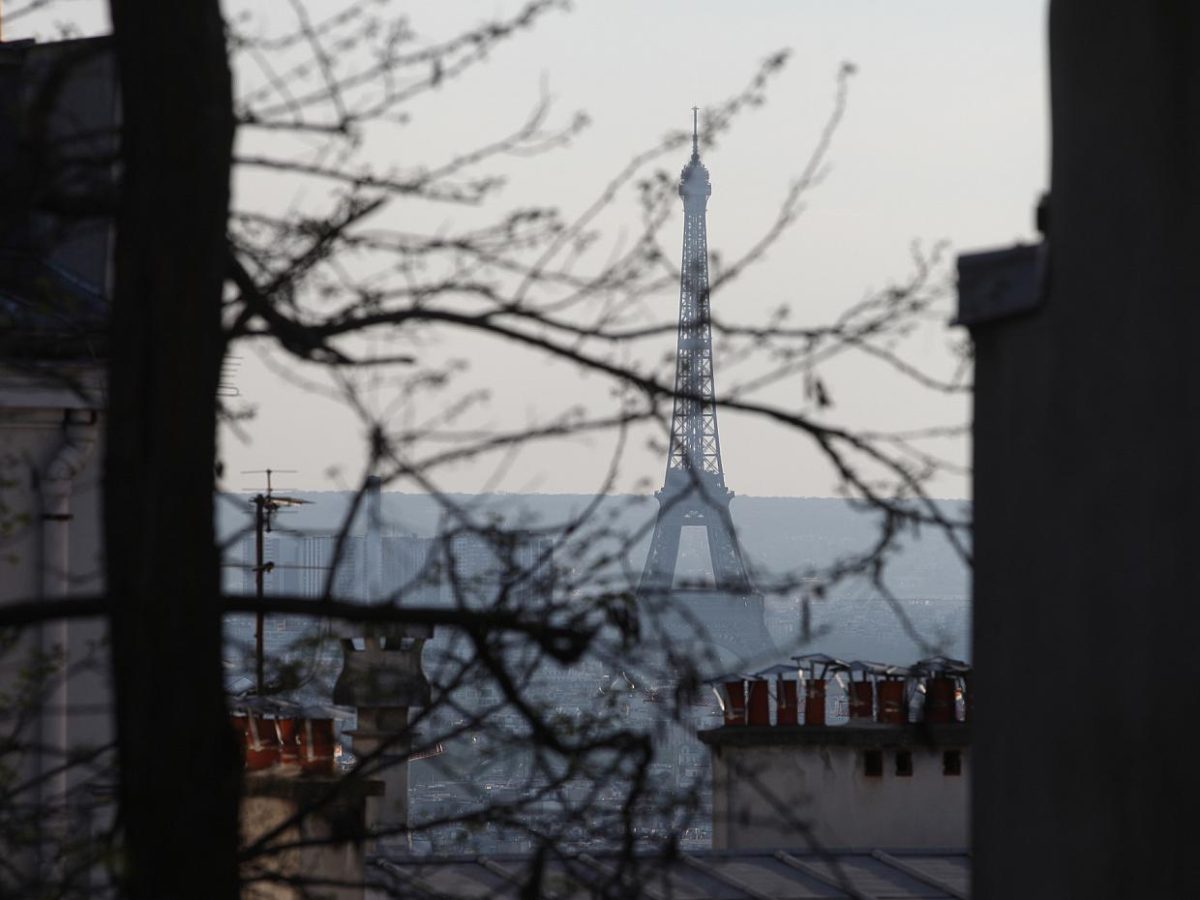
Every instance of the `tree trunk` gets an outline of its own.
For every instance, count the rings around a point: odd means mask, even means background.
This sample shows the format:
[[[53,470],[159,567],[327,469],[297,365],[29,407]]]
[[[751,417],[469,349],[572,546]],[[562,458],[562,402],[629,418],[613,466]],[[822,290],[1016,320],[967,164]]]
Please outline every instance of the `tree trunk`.
[[[110,405],[105,476],[105,528],[121,782],[119,798],[125,853],[123,892],[134,898],[237,897],[238,765],[225,708],[220,659],[219,567],[213,528],[216,392],[222,355],[220,312],[224,271],[233,127],[231,84],[218,0],[175,0],[169,3],[111,0],[123,108],[121,198],[118,212],[110,371]]]

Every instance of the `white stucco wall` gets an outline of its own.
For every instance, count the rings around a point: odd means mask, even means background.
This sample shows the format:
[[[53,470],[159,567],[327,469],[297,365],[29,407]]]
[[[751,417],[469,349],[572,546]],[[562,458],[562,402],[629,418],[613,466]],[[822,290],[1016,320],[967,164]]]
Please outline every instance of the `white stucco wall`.
[[[0,369],[0,603],[49,600],[54,596],[95,595],[103,589],[101,499],[103,391],[98,367],[54,366],[42,374]],[[112,741],[111,712],[105,627],[101,619],[76,619],[26,628],[19,641],[0,656],[0,677],[6,685],[15,685],[37,652],[62,656],[46,680],[47,695],[36,726],[23,737],[46,748],[44,754],[28,753],[23,760],[32,777],[62,764],[62,752],[99,747]],[[65,791],[73,791],[93,774],[82,765],[44,782],[39,802],[53,804]],[[66,513],[47,521],[48,480],[58,476]],[[66,571],[45,552],[50,530],[54,540],[66,542]],[[77,445],[70,461],[60,455],[69,433]]]
[[[967,748],[904,747],[912,754],[913,775],[896,775],[896,747],[882,747],[882,776],[864,775],[864,748],[851,746],[813,746],[785,744],[772,746],[713,745],[713,845],[715,849],[807,848],[809,836],[823,846],[841,848],[955,848],[968,846],[970,754]],[[943,775],[943,751],[959,748],[963,774]]]

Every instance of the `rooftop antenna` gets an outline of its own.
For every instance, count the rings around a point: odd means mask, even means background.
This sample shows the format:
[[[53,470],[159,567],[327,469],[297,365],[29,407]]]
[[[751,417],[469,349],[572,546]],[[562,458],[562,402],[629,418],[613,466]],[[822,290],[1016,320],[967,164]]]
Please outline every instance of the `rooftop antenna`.
[[[256,558],[254,569],[257,601],[255,641],[256,653],[256,694],[261,697],[264,693],[265,683],[264,660],[264,613],[261,606],[264,595],[264,574],[274,568],[274,562],[264,562],[264,533],[271,531],[271,517],[282,507],[306,504],[311,501],[274,494],[271,474],[294,474],[295,470],[273,470],[268,468],[264,470],[243,471],[243,474],[266,474],[266,492],[256,494],[252,501],[255,509]]]
[[[692,156],[693,160],[697,160],[699,158],[698,147],[698,107],[693,105],[693,147]]]

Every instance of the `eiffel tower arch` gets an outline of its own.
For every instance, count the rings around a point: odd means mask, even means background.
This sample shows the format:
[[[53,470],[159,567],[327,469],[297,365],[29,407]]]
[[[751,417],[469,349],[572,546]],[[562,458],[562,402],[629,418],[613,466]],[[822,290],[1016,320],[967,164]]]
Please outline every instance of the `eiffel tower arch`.
[[[638,593],[641,616],[654,616],[666,634],[696,644],[697,651],[712,650],[725,659],[748,660],[773,653],[774,646],[765,627],[763,599],[750,580],[728,508],[734,495],[725,485],[717,419],[709,295],[706,207],[712,189],[708,171],[700,160],[695,107],[692,155],[680,174],[679,193],[685,207],[674,403],[664,487],[656,493],[659,507]],[[674,586],[682,528],[704,527],[714,576],[712,587]]]

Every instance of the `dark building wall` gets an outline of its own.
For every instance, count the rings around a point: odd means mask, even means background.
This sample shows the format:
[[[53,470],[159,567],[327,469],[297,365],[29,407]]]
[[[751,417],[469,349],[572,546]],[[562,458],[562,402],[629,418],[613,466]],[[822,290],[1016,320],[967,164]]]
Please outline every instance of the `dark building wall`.
[[[974,896],[978,898],[1149,897],[1200,896],[1190,822],[1198,789],[1195,750],[1181,730],[1195,712],[1195,687],[1200,681],[1200,550],[1196,549],[1200,516],[1200,353],[1196,349],[1200,312],[1200,6],[1187,2],[1054,2],[1050,13],[1053,137],[1047,298],[1038,311],[976,327],[974,660],[975,664]]]
[[[0,45],[0,194],[0,289],[14,291],[33,303],[30,324],[44,328],[62,319],[103,316],[103,299],[107,297],[119,113],[113,57],[107,37],[39,44],[29,41]]]

